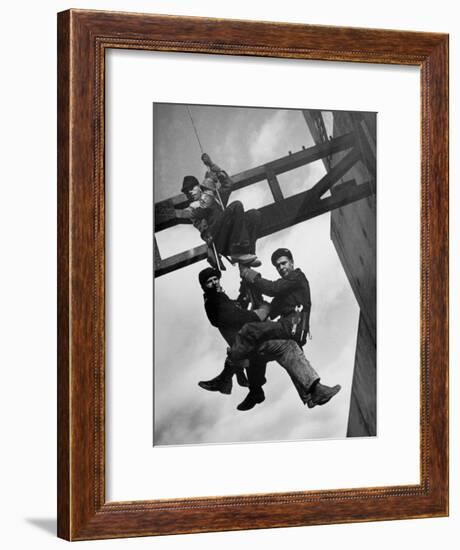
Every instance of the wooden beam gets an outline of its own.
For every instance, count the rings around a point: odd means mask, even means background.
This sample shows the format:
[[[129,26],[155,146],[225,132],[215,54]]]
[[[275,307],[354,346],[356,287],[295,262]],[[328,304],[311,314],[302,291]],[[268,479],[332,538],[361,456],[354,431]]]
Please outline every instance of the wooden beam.
[[[259,239],[301,222],[362,199],[373,194],[371,182],[366,182],[357,186],[353,180],[335,186],[333,194],[329,197],[321,199],[310,190],[295,195],[286,199],[281,203],[274,203],[259,209],[262,217]],[[206,244],[165,259],[155,266],[155,276],[158,277],[205,259],[207,255]]]

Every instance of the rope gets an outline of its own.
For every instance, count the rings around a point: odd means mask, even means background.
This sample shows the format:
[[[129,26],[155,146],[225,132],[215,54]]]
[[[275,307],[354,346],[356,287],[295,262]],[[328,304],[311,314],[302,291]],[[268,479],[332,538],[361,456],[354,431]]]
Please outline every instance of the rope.
[[[194,130],[202,155],[204,154],[204,152],[194,121],[192,116],[191,111],[188,105],[185,105],[191,121],[192,126]],[[221,271],[226,269],[223,263],[220,258],[220,256],[217,252],[214,242],[213,242],[211,247],[213,251],[217,265],[217,270]],[[220,194],[216,184],[215,189],[217,198],[217,202],[218,202],[223,211],[225,211],[225,207]]]
[[[194,123],[190,109],[188,105],[186,105],[186,108],[188,112],[193,128],[199,145],[202,155],[204,152],[202,145],[199,138],[197,130]]]
[[[200,148],[202,155],[204,151],[195,125],[194,122],[190,109],[188,105],[186,105],[186,108],[188,112],[194,131]],[[219,190],[216,185],[215,188],[217,201],[224,212],[225,206],[221,197]]]
[[[216,183],[215,188],[216,193],[218,201],[218,202],[223,212],[224,210],[225,212],[225,206],[223,202]]]

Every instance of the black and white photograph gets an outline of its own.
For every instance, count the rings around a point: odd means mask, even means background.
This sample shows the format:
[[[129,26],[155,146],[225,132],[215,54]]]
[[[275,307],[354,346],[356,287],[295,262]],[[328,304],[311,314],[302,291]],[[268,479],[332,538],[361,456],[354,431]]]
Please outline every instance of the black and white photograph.
[[[377,436],[376,311],[376,200],[377,112],[282,108],[153,103],[154,245],[154,331],[153,446],[237,443],[368,437]]]

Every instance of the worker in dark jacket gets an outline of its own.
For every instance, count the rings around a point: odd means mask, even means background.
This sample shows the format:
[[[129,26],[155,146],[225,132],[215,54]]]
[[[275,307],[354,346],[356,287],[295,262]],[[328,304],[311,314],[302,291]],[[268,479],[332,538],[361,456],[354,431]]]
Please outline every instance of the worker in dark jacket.
[[[220,284],[221,272],[212,268],[206,268],[199,273],[199,281],[204,292],[204,304],[206,313],[210,323],[218,329],[230,347],[238,331],[246,323],[266,319],[268,311],[266,306],[258,310],[250,311],[246,309],[245,296],[240,295],[236,301],[230,299],[224,292]],[[238,410],[248,410],[264,400],[265,396],[262,387],[265,383],[266,359],[255,356],[250,359],[250,369],[248,360],[233,362],[227,358],[222,371],[219,375],[211,380],[199,382],[199,386],[209,391],[218,391],[225,394],[230,394],[232,389],[232,379],[235,374],[238,382],[241,386],[249,386],[250,393],[254,398],[250,403],[245,400],[237,406]],[[246,367],[247,381],[243,372]]]
[[[232,261],[247,265],[256,266],[260,265],[255,252],[256,243],[260,224],[260,213],[254,209],[245,212],[243,205],[240,201],[234,201],[227,205],[228,199],[234,184],[228,174],[213,162],[205,152],[201,157],[208,169],[201,184],[194,176],[185,176],[182,185],[182,192],[187,196],[189,203],[185,209],[175,211],[178,218],[189,219],[198,230],[202,238],[210,248],[214,245],[219,254],[231,257]]]
[[[256,271],[244,266],[240,266],[241,278],[253,286],[264,295],[273,297],[269,315],[271,319],[279,319],[275,321],[255,322],[248,323],[239,331],[228,354],[231,360],[238,361],[250,356],[263,342],[274,339],[292,339],[301,346],[305,345],[310,328],[309,324],[310,320],[311,302],[309,283],[303,272],[299,268],[295,268],[292,253],[287,248],[280,248],[273,253],[271,259],[281,278],[275,281],[271,281],[264,278]],[[317,382],[314,388],[317,394],[315,398],[323,404],[330,400],[340,389],[340,384],[331,388]]]
[[[255,405],[264,401],[265,397],[262,386],[265,381],[265,364],[270,361],[275,360],[287,371],[303,403],[311,408],[317,405],[323,404],[320,399],[316,399],[313,390],[319,380],[319,376],[305,357],[301,349],[292,339],[274,339],[263,342],[256,351],[250,355],[250,362],[247,368],[249,383],[249,392],[243,402],[238,405],[239,410],[251,410]],[[199,279],[204,292],[205,308],[208,318],[212,324],[218,328],[228,343],[232,344],[239,328],[265,320],[269,310],[268,304],[263,304],[256,310],[248,311],[241,307],[238,302],[231,300],[224,292],[220,283],[221,272],[208,268],[200,272]],[[221,387],[228,383],[234,373],[235,366],[242,367],[240,363],[227,360],[223,371],[215,379],[205,382],[199,382],[200,387],[212,391],[221,391]]]

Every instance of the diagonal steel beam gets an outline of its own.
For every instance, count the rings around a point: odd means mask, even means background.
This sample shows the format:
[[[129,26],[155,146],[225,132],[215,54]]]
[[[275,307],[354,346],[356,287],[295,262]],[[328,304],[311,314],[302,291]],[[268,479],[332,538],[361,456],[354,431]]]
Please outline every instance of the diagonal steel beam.
[[[312,193],[320,197],[325,193],[349,171],[360,158],[360,151],[356,148],[354,148],[326,173],[324,177],[315,184],[311,189]]]

